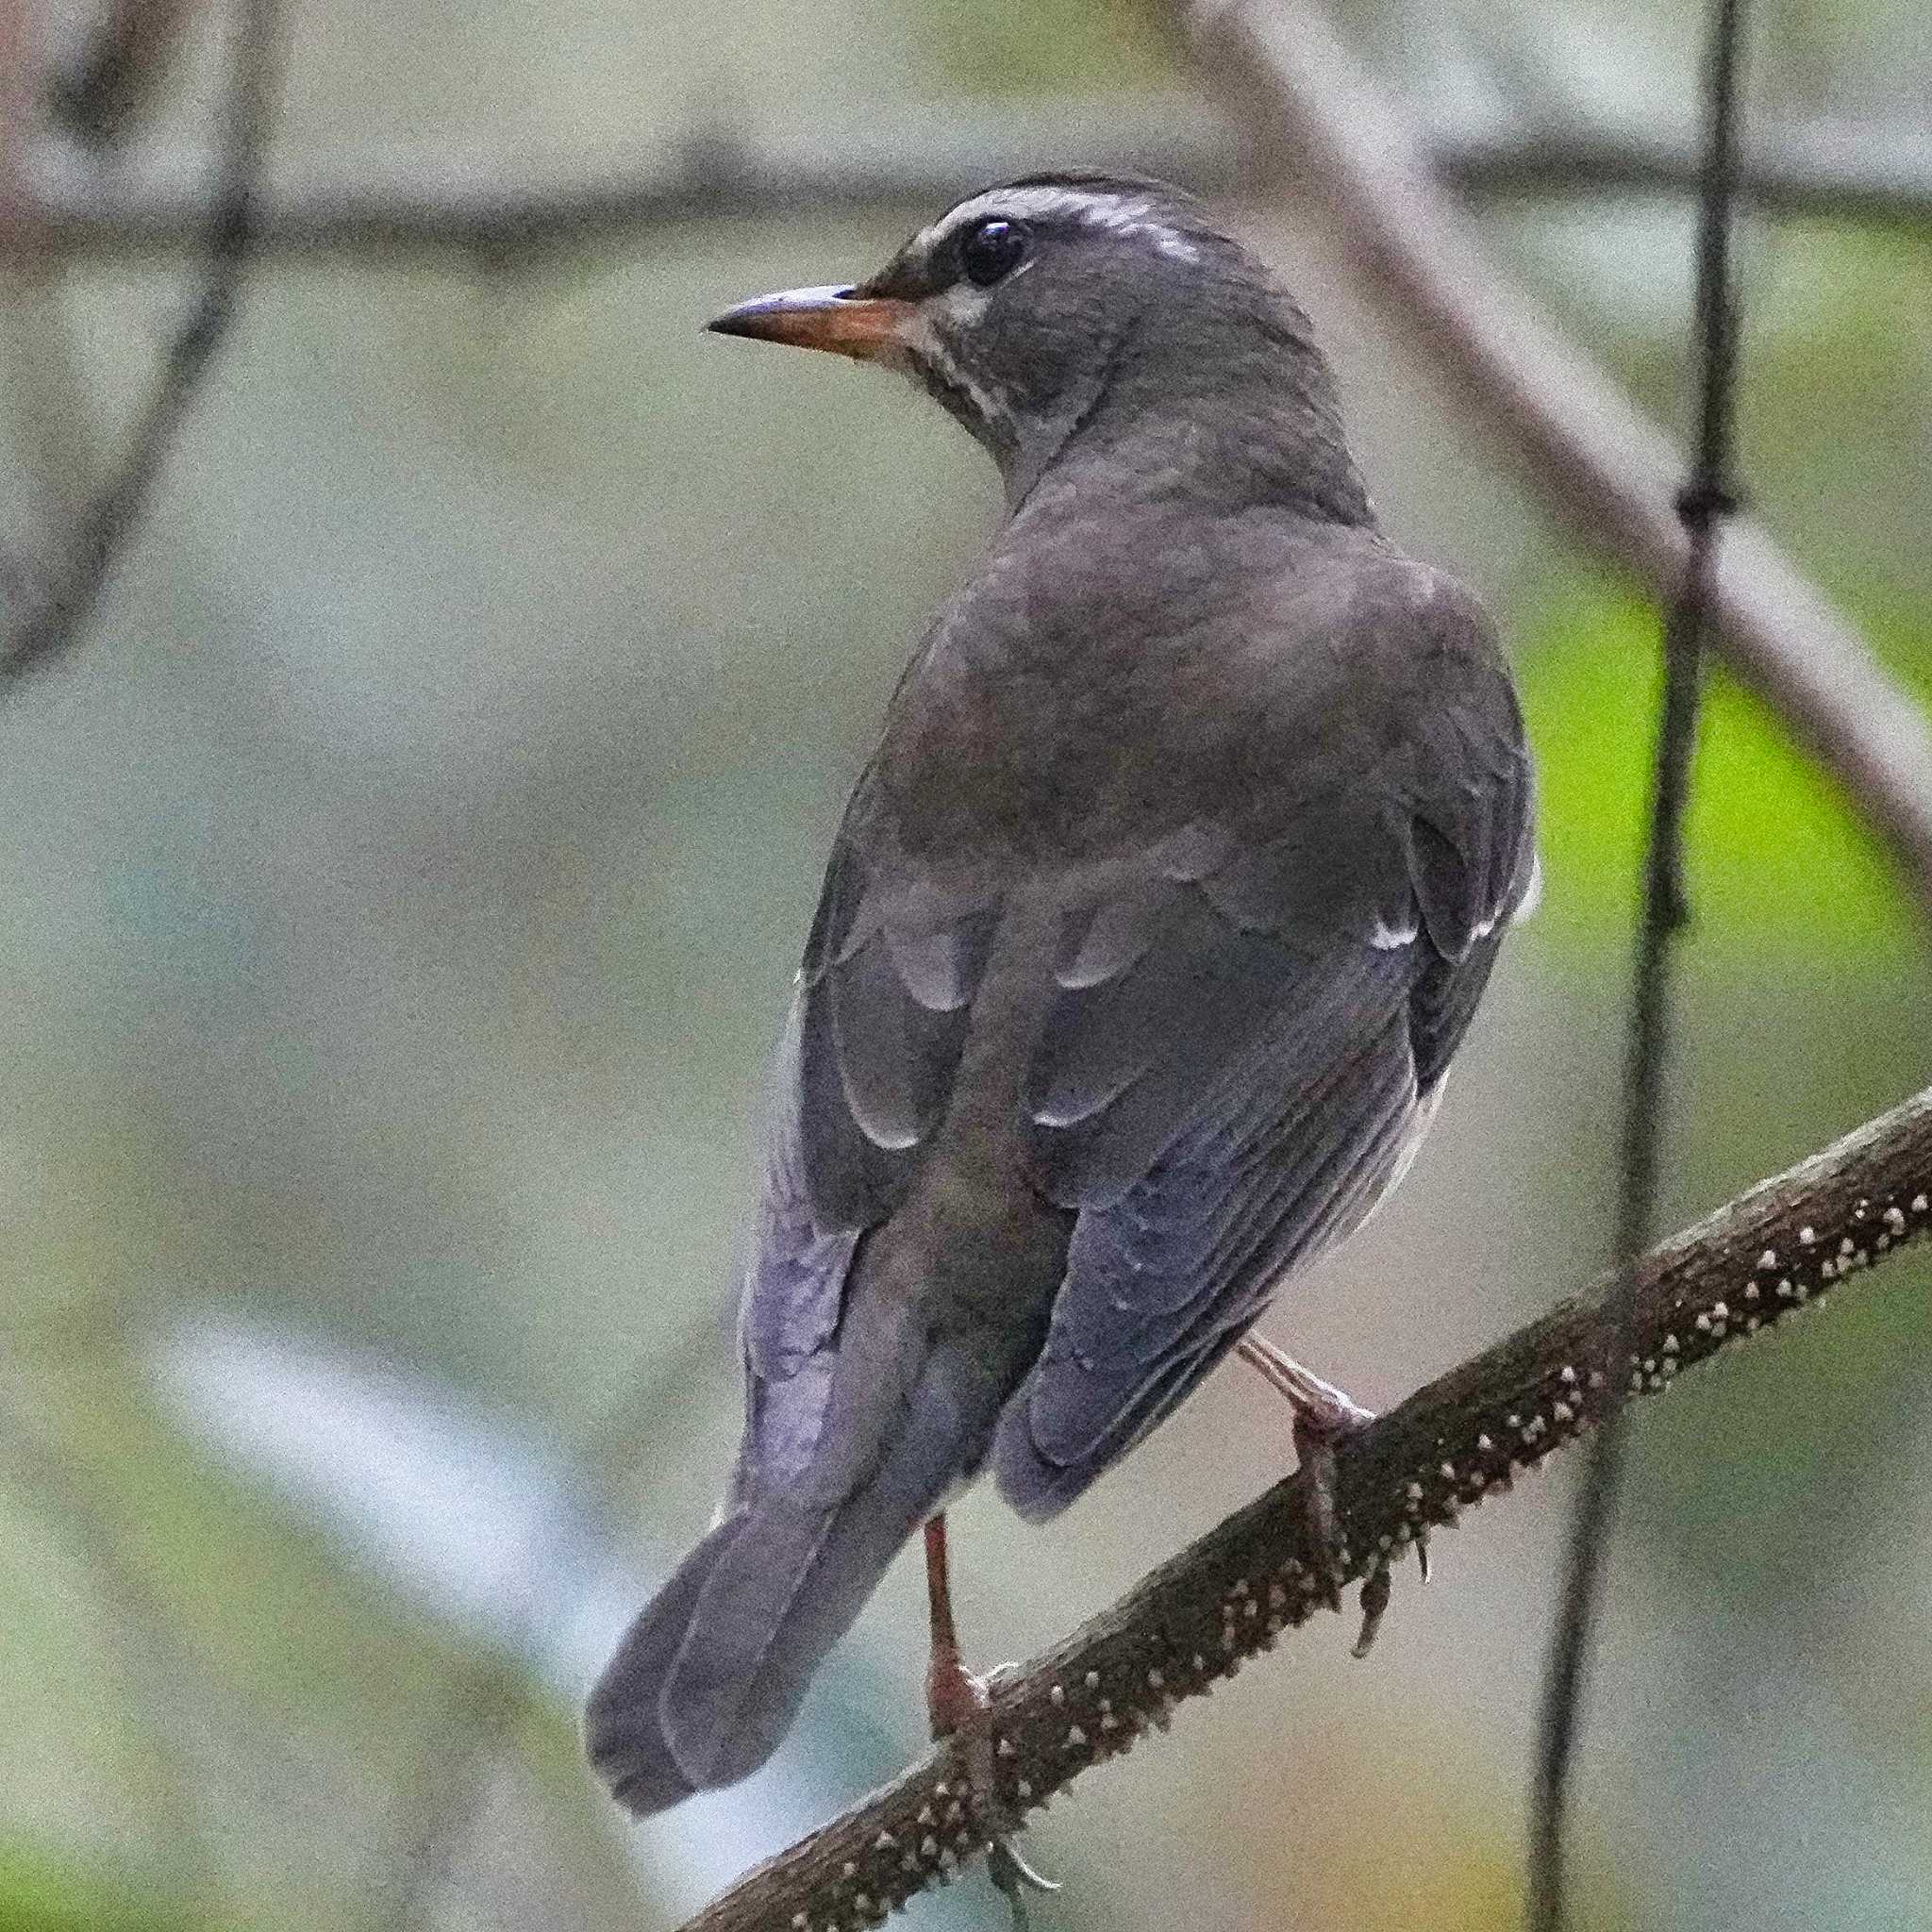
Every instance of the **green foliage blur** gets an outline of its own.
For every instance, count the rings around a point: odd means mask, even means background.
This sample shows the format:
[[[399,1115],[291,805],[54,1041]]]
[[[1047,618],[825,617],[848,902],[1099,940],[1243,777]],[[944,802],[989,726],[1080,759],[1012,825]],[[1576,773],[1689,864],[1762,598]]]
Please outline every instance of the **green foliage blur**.
[[[891,1773],[919,1745],[923,1625],[913,1575],[894,1574],[775,1763],[740,1791],[628,1831],[577,1761],[575,1701],[622,1613],[706,1524],[737,1435],[729,1304],[755,1169],[763,1070],[839,810],[905,656],[999,513],[984,460],[915,395],[858,370],[700,336],[703,318],[748,292],[861,273],[935,208],[670,225],[535,264],[303,255],[266,265],[81,649],[0,709],[0,1932],[670,1927],[737,1871]],[[1727,1359],[1642,1417],[1583,1757],[1579,1927],[1932,1926],[1932,1609],[1914,1581],[1931,1537],[1925,1259],[1889,1264],[1820,1321]],[[1496,609],[1519,671],[1540,764],[1545,905],[1512,941],[1428,1151],[1389,1210],[1270,1319],[1269,1333],[1378,1407],[1584,1283],[1606,1257],[1628,955],[1657,688],[1657,609],[1549,517],[1364,298],[1346,247],[1292,190],[1228,211],[1302,295],[1338,364],[1362,461],[1398,540],[1463,572]],[[1426,1592],[1407,1574],[1372,1662],[1320,1627],[1057,1806],[1027,1849],[1068,1883],[1042,1927],[1497,1927],[1515,1924],[1534,1696],[1569,1492],[1566,1474],[1445,1537]],[[347,158],[596,176],[734,125],[852,141],[981,108],[1191,85],[1155,9],[1082,0],[958,9],[908,0],[738,8],[402,5],[296,9],[279,153],[290,182]],[[1924,907],[1774,716],[1714,667],[1699,755],[1666,1211],[1674,1225],[1932,1079]],[[1902,679],[1932,700],[1932,240],[1894,228],[1752,217],[1744,228],[1742,454],[1751,503]],[[986,1661],[1035,1652],[1280,1470],[1288,1433],[1263,1392],[1225,1375],[1061,1524],[1031,1532],[976,1494],[956,1515],[967,1645]],[[96,253],[11,271],[0,350],[0,541],[33,556],[104,474],[189,285],[166,258]],[[1338,11],[1385,81],[1425,111],[1495,108],[1644,127],[1691,125],[1698,17],[1662,5],[1352,3]],[[1687,416],[1688,207],[1664,197],[1569,192],[1479,210],[1493,254],[1674,427]],[[1752,111],[1924,125],[1932,54],[1922,8],[1807,2],[1757,22]],[[220,89],[219,8],[203,9],[135,172],[199,138]],[[1006,1923],[976,1875],[908,1916],[924,1927]]]

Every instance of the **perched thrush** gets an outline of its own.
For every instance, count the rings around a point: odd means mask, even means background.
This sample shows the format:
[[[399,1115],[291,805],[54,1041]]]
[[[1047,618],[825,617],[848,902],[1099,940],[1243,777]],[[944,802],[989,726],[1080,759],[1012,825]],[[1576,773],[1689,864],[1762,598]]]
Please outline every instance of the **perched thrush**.
[[[979,572],[935,622],[900,685],[837,836],[783,1040],[756,1246],[742,1297],[745,1433],[722,1516],[627,1633],[589,1705],[589,1751],[621,1802],[641,1815],[751,1773],[785,1735],[813,1674],[906,1541],[984,1470],[1024,1518],[1059,1512],[1178,1405],[1305,1266],[1361,1224],[1410,1162],[1510,920],[1534,889],[1530,777],[1518,707],[1490,622],[1459,583],[1391,546],[1344,441],[1331,375],[1294,300],[1192,200],[1152,182],[1044,174],[973,196],[921,232],[867,282],[761,297],[721,315],[713,329],[874,360],[909,375],[991,451],[1010,509]],[[1273,1357],[1318,1425],[1361,1413]],[[935,1632],[950,1642],[935,1570]]]

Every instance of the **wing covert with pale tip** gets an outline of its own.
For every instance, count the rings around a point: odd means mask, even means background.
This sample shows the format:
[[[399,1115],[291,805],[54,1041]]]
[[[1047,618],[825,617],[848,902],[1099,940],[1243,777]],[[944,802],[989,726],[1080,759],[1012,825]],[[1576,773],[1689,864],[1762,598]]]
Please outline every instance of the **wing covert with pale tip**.
[[[738,1500],[797,1477],[811,1460],[830,1396],[846,1287],[861,1236],[889,1218],[915,1180],[944,1116],[1000,906],[998,892],[982,887],[942,889],[928,877],[910,877],[876,824],[867,783],[861,782],[834,849],[783,1038],[775,1054],[763,1188],[740,1317],[746,1380],[746,1421],[734,1492]]]
[[[885,1219],[904,1196],[944,1114],[1000,908],[999,891],[984,886],[943,887],[931,876],[907,874],[883,839],[869,852],[860,833],[873,821],[862,787],[834,852],[800,977],[799,1083],[803,1116],[801,1153],[806,1187],[822,1226],[862,1229]]]

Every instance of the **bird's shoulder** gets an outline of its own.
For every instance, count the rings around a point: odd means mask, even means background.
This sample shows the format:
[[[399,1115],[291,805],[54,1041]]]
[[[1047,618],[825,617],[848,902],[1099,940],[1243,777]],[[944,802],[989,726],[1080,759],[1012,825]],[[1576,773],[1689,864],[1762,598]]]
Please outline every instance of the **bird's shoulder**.
[[[1519,750],[1522,725],[1495,631],[1478,600],[1450,574],[1398,554],[1374,530],[1319,526],[1259,514],[1201,518],[1177,513],[1050,521],[1005,541],[934,625],[893,702],[876,766],[885,791],[912,821],[930,812],[935,842],[955,842],[974,823],[1052,828],[1109,824],[1134,838],[1208,809],[1262,821],[1391,758],[1399,763],[1451,717],[1493,758]]]
[[[1475,594],[1454,575],[1380,545],[1337,543],[1290,558],[1242,597],[1227,626],[1229,647],[1238,657],[1249,711],[1267,724],[1292,724],[1303,737],[1337,732],[1399,737],[1420,712],[1472,699],[1507,704],[1510,685],[1496,629]]]

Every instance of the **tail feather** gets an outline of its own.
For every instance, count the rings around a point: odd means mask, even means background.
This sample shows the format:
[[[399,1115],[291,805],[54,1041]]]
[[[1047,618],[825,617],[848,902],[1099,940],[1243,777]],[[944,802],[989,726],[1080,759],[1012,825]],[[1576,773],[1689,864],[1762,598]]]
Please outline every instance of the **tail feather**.
[[[941,1503],[956,1476],[954,1441],[926,1442],[916,1431],[897,1444],[874,1479],[833,1509],[802,1507],[783,1493],[754,1508],[748,1529],[715,1569],[698,1603],[691,1636],[679,1652],[662,1697],[664,1727],[679,1763],[702,1789],[737,1780],[764,1762],[795,1719],[810,1681],[826,1654],[853,1624],[898,1551]]]
[[[744,1528],[747,1517],[742,1512],[719,1524],[687,1557],[675,1574],[633,1623],[596,1684],[585,1712],[586,1753],[619,1802],[637,1816],[647,1816],[677,1804],[700,1787],[678,1767],[659,1712],[659,1692],[687,1635],[695,1607],[716,1564]]]
[[[589,1755],[620,1801],[640,1817],[661,1810],[693,1792],[733,1783],[762,1765],[793,1722],[818,1665],[856,1619],[897,1552],[983,1452],[992,1417],[966,1419],[930,1373],[904,1409],[884,1455],[856,1487],[831,1500],[808,1482],[758,1496],[709,1533],[633,1625],[593,1692],[586,1720]]]

